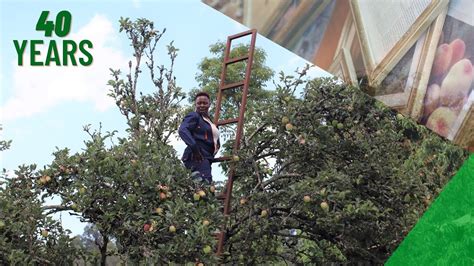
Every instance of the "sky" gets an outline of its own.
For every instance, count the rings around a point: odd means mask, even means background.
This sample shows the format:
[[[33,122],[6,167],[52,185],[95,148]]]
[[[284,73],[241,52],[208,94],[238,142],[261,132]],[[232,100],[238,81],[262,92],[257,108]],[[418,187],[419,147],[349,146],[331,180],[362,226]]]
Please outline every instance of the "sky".
[[[83,130],[83,126],[89,124],[97,130],[101,124],[103,132],[116,130],[124,135],[126,123],[108,93],[107,81],[111,78],[109,68],[125,70],[132,55],[130,44],[123,33],[119,33],[118,20],[122,17],[129,17],[132,21],[138,18],[145,18],[154,21],[156,29],[166,28],[166,32],[158,45],[159,49],[158,61],[166,66],[169,62],[164,48],[172,41],[179,50],[175,65],[175,74],[178,85],[187,92],[198,87],[195,76],[198,72],[197,66],[201,59],[209,55],[209,46],[217,41],[225,41],[228,36],[247,30],[247,28],[197,0],[166,0],[94,1],[88,0],[50,1],[18,1],[8,0],[0,2],[0,85],[0,123],[3,129],[0,133],[0,140],[13,140],[10,150],[0,152],[0,167],[6,169],[10,175],[21,164],[36,164],[41,168],[51,162],[53,158],[52,153],[58,148],[68,147],[73,152],[80,152],[88,135]],[[43,61],[50,42],[54,39],[60,45],[65,39],[74,40],[77,44],[82,40],[90,40],[93,44],[93,48],[89,50],[93,57],[93,63],[89,66],[30,66],[30,58],[31,40],[43,40],[43,45],[36,45],[41,54],[38,58]],[[308,62],[258,34],[256,44],[267,52],[267,65],[277,73],[281,71],[290,74],[298,67],[302,67]],[[63,10],[69,11],[72,16],[70,33],[64,37],[45,37],[44,32],[36,30],[36,25],[42,11],[50,11],[48,19],[54,21],[57,14]],[[60,217],[65,227],[73,231],[73,235],[82,234],[84,225],[75,218],[63,213]],[[18,66],[18,55],[14,45],[14,40],[22,41],[27,40],[22,66]],[[313,77],[331,76],[315,66],[308,74]],[[180,140],[174,140],[173,144],[180,155],[186,146]],[[213,174],[216,180],[224,179],[218,168],[213,167]],[[76,59],[82,55],[78,51]],[[58,45],[60,53],[62,48]]]

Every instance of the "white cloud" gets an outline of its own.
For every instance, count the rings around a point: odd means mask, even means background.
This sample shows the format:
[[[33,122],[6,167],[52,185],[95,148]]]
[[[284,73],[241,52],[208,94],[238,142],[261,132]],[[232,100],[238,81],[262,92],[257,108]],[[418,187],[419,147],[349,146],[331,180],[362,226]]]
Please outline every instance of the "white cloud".
[[[24,66],[18,66],[13,62],[13,94],[0,109],[5,121],[26,117],[30,117],[37,113],[44,112],[60,104],[75,102],[89,102],[93,103],[97,111],[104,111],[113,105],[113,99],[107,95],[109,88],[106,84],[110,76],[109,67],[118,68],[126,66],[127,60],[121,51],[114,47],[114,43],[118,43],[118,37],[113,28],[112,24],[105,16],[95,15],[90,22],[76,32],[69,35],[65,39],[73,39],[78,46],[81,40],[90,40],[93,45],[93,49],[87,49],[93,56],[93,63],[89,66],[83,66],[79,64],[79,58],[86,57],[78,50],[75,55],[78,65],[72,66],[70,60],[68,66],[30,66],[29,57],[29,51],[25,51]],[[47,52],[48,42],[46,41],[37,60],[44,61]],[[62,39],[57,40],[59,54],[62,62]],[[28,43],[26,50],[30,48]]]

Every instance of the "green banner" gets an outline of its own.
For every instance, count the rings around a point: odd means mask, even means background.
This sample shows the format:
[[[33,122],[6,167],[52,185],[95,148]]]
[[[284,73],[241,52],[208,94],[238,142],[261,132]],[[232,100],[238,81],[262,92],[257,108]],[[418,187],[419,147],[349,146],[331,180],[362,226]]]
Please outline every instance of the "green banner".
[[[474,154],[472,154],[453,178],[446,186],[436,200],[430,207],[387,262],[386,265],[474,265]]]

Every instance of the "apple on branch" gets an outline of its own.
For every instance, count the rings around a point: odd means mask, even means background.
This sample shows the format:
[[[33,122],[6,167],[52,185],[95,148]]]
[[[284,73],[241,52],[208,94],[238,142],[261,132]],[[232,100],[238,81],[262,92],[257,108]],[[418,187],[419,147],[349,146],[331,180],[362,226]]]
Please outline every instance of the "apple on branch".
[[[212,250],[212,248],[208,245],[207,245],[203,247],[203,250],[204,254],[209,254]]]
[[[47,175],[44,177],[46,183],[50,182],[51,181],[51,177]]]
[[[170,225],[169,228],[169,232],[171,233],[175,233],[176,231],[176,227],[174,225]]]
[[[163,192],[160,192],[159,195],[160,200],[166,200],[167,198],[167,194]]]
[[[206,193],[202,190],[200,190],[197,192],[201,198],[204,198],[206,195]]]
[[[320,203],[320,207],[324,210],[322,211],[326,211],[325,212],[329,211],[329,206],[327,202],[325,201],[324,201]]]
[[[155,211],[158,215],[162,215],[163,213],[163,209],[161,207],[157,207],[155,210]]]
[[[147,232],[151,231],[151,226],[152,228],[151,224],[147,223],[145,223],[143,227],[143,229],[146,233]]]
[[[311,197],[309,195],[305,195],[303,198],[303,200],[305,203],[309,203],[311,201]]]

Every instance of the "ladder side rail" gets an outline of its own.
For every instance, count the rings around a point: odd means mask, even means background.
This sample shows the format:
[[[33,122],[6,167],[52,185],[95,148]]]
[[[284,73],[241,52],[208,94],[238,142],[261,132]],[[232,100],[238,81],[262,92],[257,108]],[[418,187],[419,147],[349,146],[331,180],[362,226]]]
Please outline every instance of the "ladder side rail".
[[[236,139],[234,146],[234,153],[240,149],[240,143],[242,136],[243,132],[244,118],[246,106],[250,80],[252,64],[253,64],[253,57],[255,48],[256,36],[256,29],[251,30],[252,34],[251,41],[249,49],[249,56],[247,64],[243,89],[242,95],[242,99],[240,108],[239,113],[239,121],[237,126]]]
[[[244,118],[248,92],[250,80],[251,70],[253,62],[253,57],[255,48],[256,34],[256,30],[253,29],[246,32],[238,34],[228,37],[223,66],[223,71],[221,74],[221,80],[218,95],[218,106],[219,110],[216,110],[215,123],[218,123],[220,111],[222,92],[226,86],[225,81],[226,68],[231,44],[231,40],[236,39],[251,34],[251,41],[248,54],[247,53],[248,61],[245,76],[243,83],[243,88],[241,105],[239,109],[239,115],[237,119],[237,128],[236,137],[233,150],[234,155],[240,148],[240,143],[243,132]],[[227,181],[224,202],[224,222],[222,226],[222,230],[218,236],[218,241],[217,254],[219,257],[222,253],[224,248],[226,226],[228,215],[230,214],[231,208],[230,204],[233,185],[233,179],[235,175],[235,168],[236,162],[231,162]]]
[[[231,39],[228,37],[224,54],[221,76],[218,91],[216,107],[215,106],[214,124],[216,124],[217,125],[220,113],[222,97],[222,88],[226,85],[225,83],[225,79],[227,71],[227,64],[225,63],[228,59],[230,54],[231,43]]]

